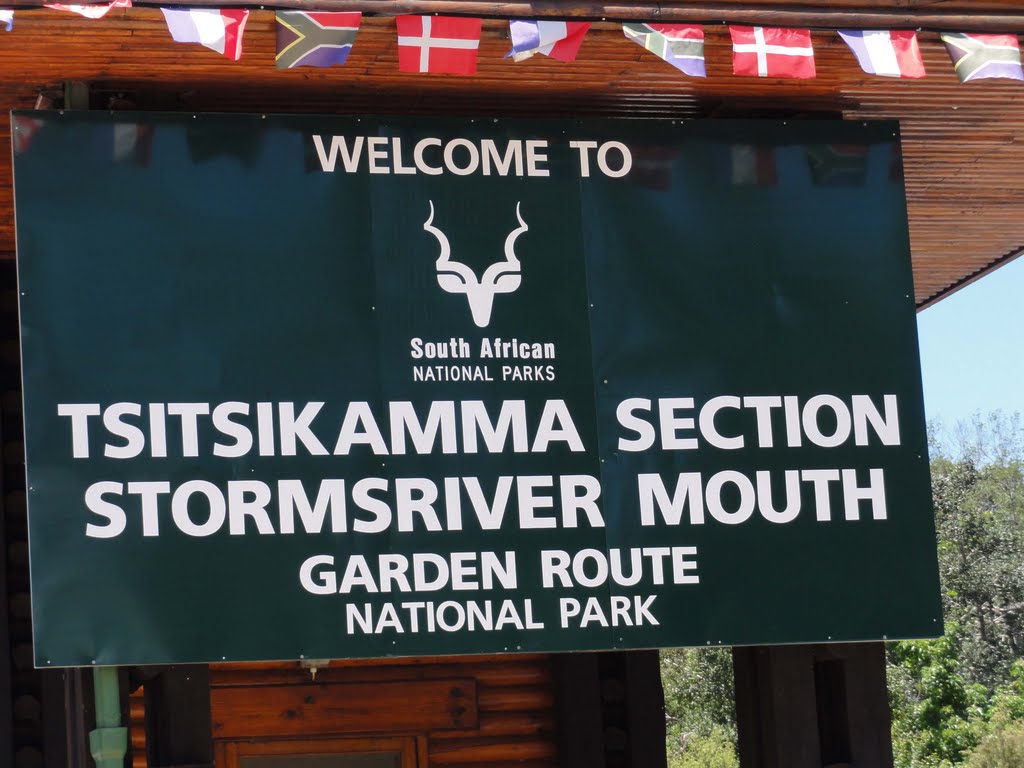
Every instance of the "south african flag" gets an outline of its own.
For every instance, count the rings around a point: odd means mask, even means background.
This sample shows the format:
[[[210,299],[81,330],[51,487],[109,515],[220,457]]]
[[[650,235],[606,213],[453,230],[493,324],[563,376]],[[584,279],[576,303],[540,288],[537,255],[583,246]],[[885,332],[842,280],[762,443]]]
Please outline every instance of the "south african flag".
[[[282,69],[304,66],[326,67],[344,64],[352,47],[361,19],[361,13],[284,11],[278,11],[276,15],[276,68]]]
[[[623,25],[624,35],[653,53],[686,74],[695,77],[706,77],[704,53],[704,29],[699,25],[671,24],[641,24],[627,23]]]
[[[963,82],[979,79],[1000,78],[1024,80],[1024,71],[1021,64],[1021,55],[1016,35],[975,34],[959,33],[941,33],[940,37],[945,44],[952,60],[959,80]]]

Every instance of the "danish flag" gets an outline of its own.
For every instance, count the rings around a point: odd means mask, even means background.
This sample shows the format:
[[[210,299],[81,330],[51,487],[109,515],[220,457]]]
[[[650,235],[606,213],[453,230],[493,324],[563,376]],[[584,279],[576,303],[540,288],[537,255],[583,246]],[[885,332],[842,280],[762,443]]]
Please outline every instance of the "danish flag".
[[[399,70],[403,72],[421,72],[459,74],[472,74],[476,73],[477,55],[481,34],[482,23],[480,18],[405,15],[397,17]]]
[[[733,45],[733,74],[763,77],[815,78],[816,74],[810,30],[741,26],[729,26]]]

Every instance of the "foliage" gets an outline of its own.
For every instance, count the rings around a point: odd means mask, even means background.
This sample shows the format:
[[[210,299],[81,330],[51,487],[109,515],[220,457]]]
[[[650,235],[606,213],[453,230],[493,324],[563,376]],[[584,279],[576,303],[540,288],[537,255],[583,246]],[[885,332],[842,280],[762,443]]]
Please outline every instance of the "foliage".
[[[1024,723],[1017,722],[1002,729],[994,731],[981,742],[966,764],[967,768],[1019,768],[1024,765]]]
[[[898,768],[1024,768],[1024,424],[1019,415],[1008,417],[998,413],[960,425],[947,436],[937,425],[930,425],[931,466],[939,565],[946,625],[944,636],[936,640],[892,643],[888,645],[888,675],[895,763]],[[662,654],[670,768],[736,768],[736,733],[730,649],[665,650]]]
[[[983,732],[983,718],[986,707],[987,692],[983,686],[970,684],[961,676],[955,641],[956,626],[949,625],[944,637],[934,641],[902,642],[889,647],[889,680],[896,765],[905,768],[958,765],[976,744]]]
[[[959,426],[951,439],[939,440],[933,427],[932,479],[943,604],[947,622],[944,636],[936,641],[894,643],[889,646],[889,686],[896,765],[902,768],[933,768],[976,764],[972,761],[986,759],[985,766],[1003,765],[992,760],[1012,749],[1020,721],[1024,720],[1024,457],[1024,427],[1019,416],[1007,417],[997,413]],[[1024,767],[1024,760],[1006,764]]]
[[[976,419],[971,427],[961,427],[961,437],[960,456],[956,461],[941,455],[932,462],[933,488],[944,604],[947,619],[956,623],[959,657],[966,679],[993,689],[997,680],[1006,679],[1013,661],[1024,656],[1024,477],[1024,430],[1019,419],[1009,419],[996,415],[986,420]]]
[[[681,751],[669,753],[668,768],[739,768],[739,762],[735,751],[734,738],[721,727],[715,726],[707,736],[691,734],[685,739],[685,748]]]
[[[738,764],[735,748],[736,734],[731,649],[710,648],[706,649],[670,649],[661,652],[661,667],[666,709],[669,764],[670,768],[736,768]]]

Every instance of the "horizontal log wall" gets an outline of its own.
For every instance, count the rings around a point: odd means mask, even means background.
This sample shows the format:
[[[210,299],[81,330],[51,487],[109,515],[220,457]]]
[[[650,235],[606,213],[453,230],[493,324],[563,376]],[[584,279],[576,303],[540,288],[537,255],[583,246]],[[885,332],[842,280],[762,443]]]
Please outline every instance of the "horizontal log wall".
[[[140,687],[129,696],[129,756],[131,768],[148,768],[146,749],[145,714],[144,688]]]
[[[553,768],[558,764],[551,659],[548,655],[519,655],[512,657],[502,656],[332,662],[329,667],[317,670],[315,683],[327,686],[358,686],[361,693],[359,707],[365,712],[360,733],[400,733],[420,736],[424,741],[429,766],[478,766],[489,768]],[[224,708],[238,697],[224,694],[234,690],[271,712],[295,700],[295,692],[311,686],[311,672],[293,664],[232,664],[211,666],[211,695],[215,738],[225,730],[217,725],[237,721],[237,715]],[[475,726],[409,731],[395,724],[404,717],[391,700],[377,702],[372,692],[375,685],[382,690],[394,683],[422,684],[428,681],[451,681],[470,680],[475,691]],[[351,731],[332,724],[329,719],[309,718],[304,727],[304,737],[351,735]],[[380,712],[373,726],[374,712]]]
[[[323,734],[360,734],[385,732],[424,733],[447,730],[477,730],[479,726],[476,685],[473,678],[446,677],[435,680],[407,679],[402,680],[362,682],[311,681],[307,683],[275,686],[255,698],[245,686],[219,686],[211,691],[211,707],[214,713],[212,728],[215,739],[240,739],[266,737],[296,738],[308,736],[311,730]]]

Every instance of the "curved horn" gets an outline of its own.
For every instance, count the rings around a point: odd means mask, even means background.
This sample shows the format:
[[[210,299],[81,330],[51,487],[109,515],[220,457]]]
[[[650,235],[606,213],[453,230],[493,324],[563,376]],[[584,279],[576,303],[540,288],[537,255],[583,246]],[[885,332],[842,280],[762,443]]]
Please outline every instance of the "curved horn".
[[[518,260],[515,255],[514,250],[515,241],[522,233],[527,232],[529,228],[522,218],[520,212],[520,207],[521,203],[517,201],[516,215],[521,226],[511,232],[506,239],[505,246],[505,256],[507,261],[518,264]]]
[[[428,201],[430,206],[430,213],[427,220],[423,225],[424,231],[431,233],[436,237],[439,243],[441,251],[437,261],[442,262],[448,261],[450,254],[450,245],[446,236],[438,229],[432,226],[434,211],[432,201]]]

